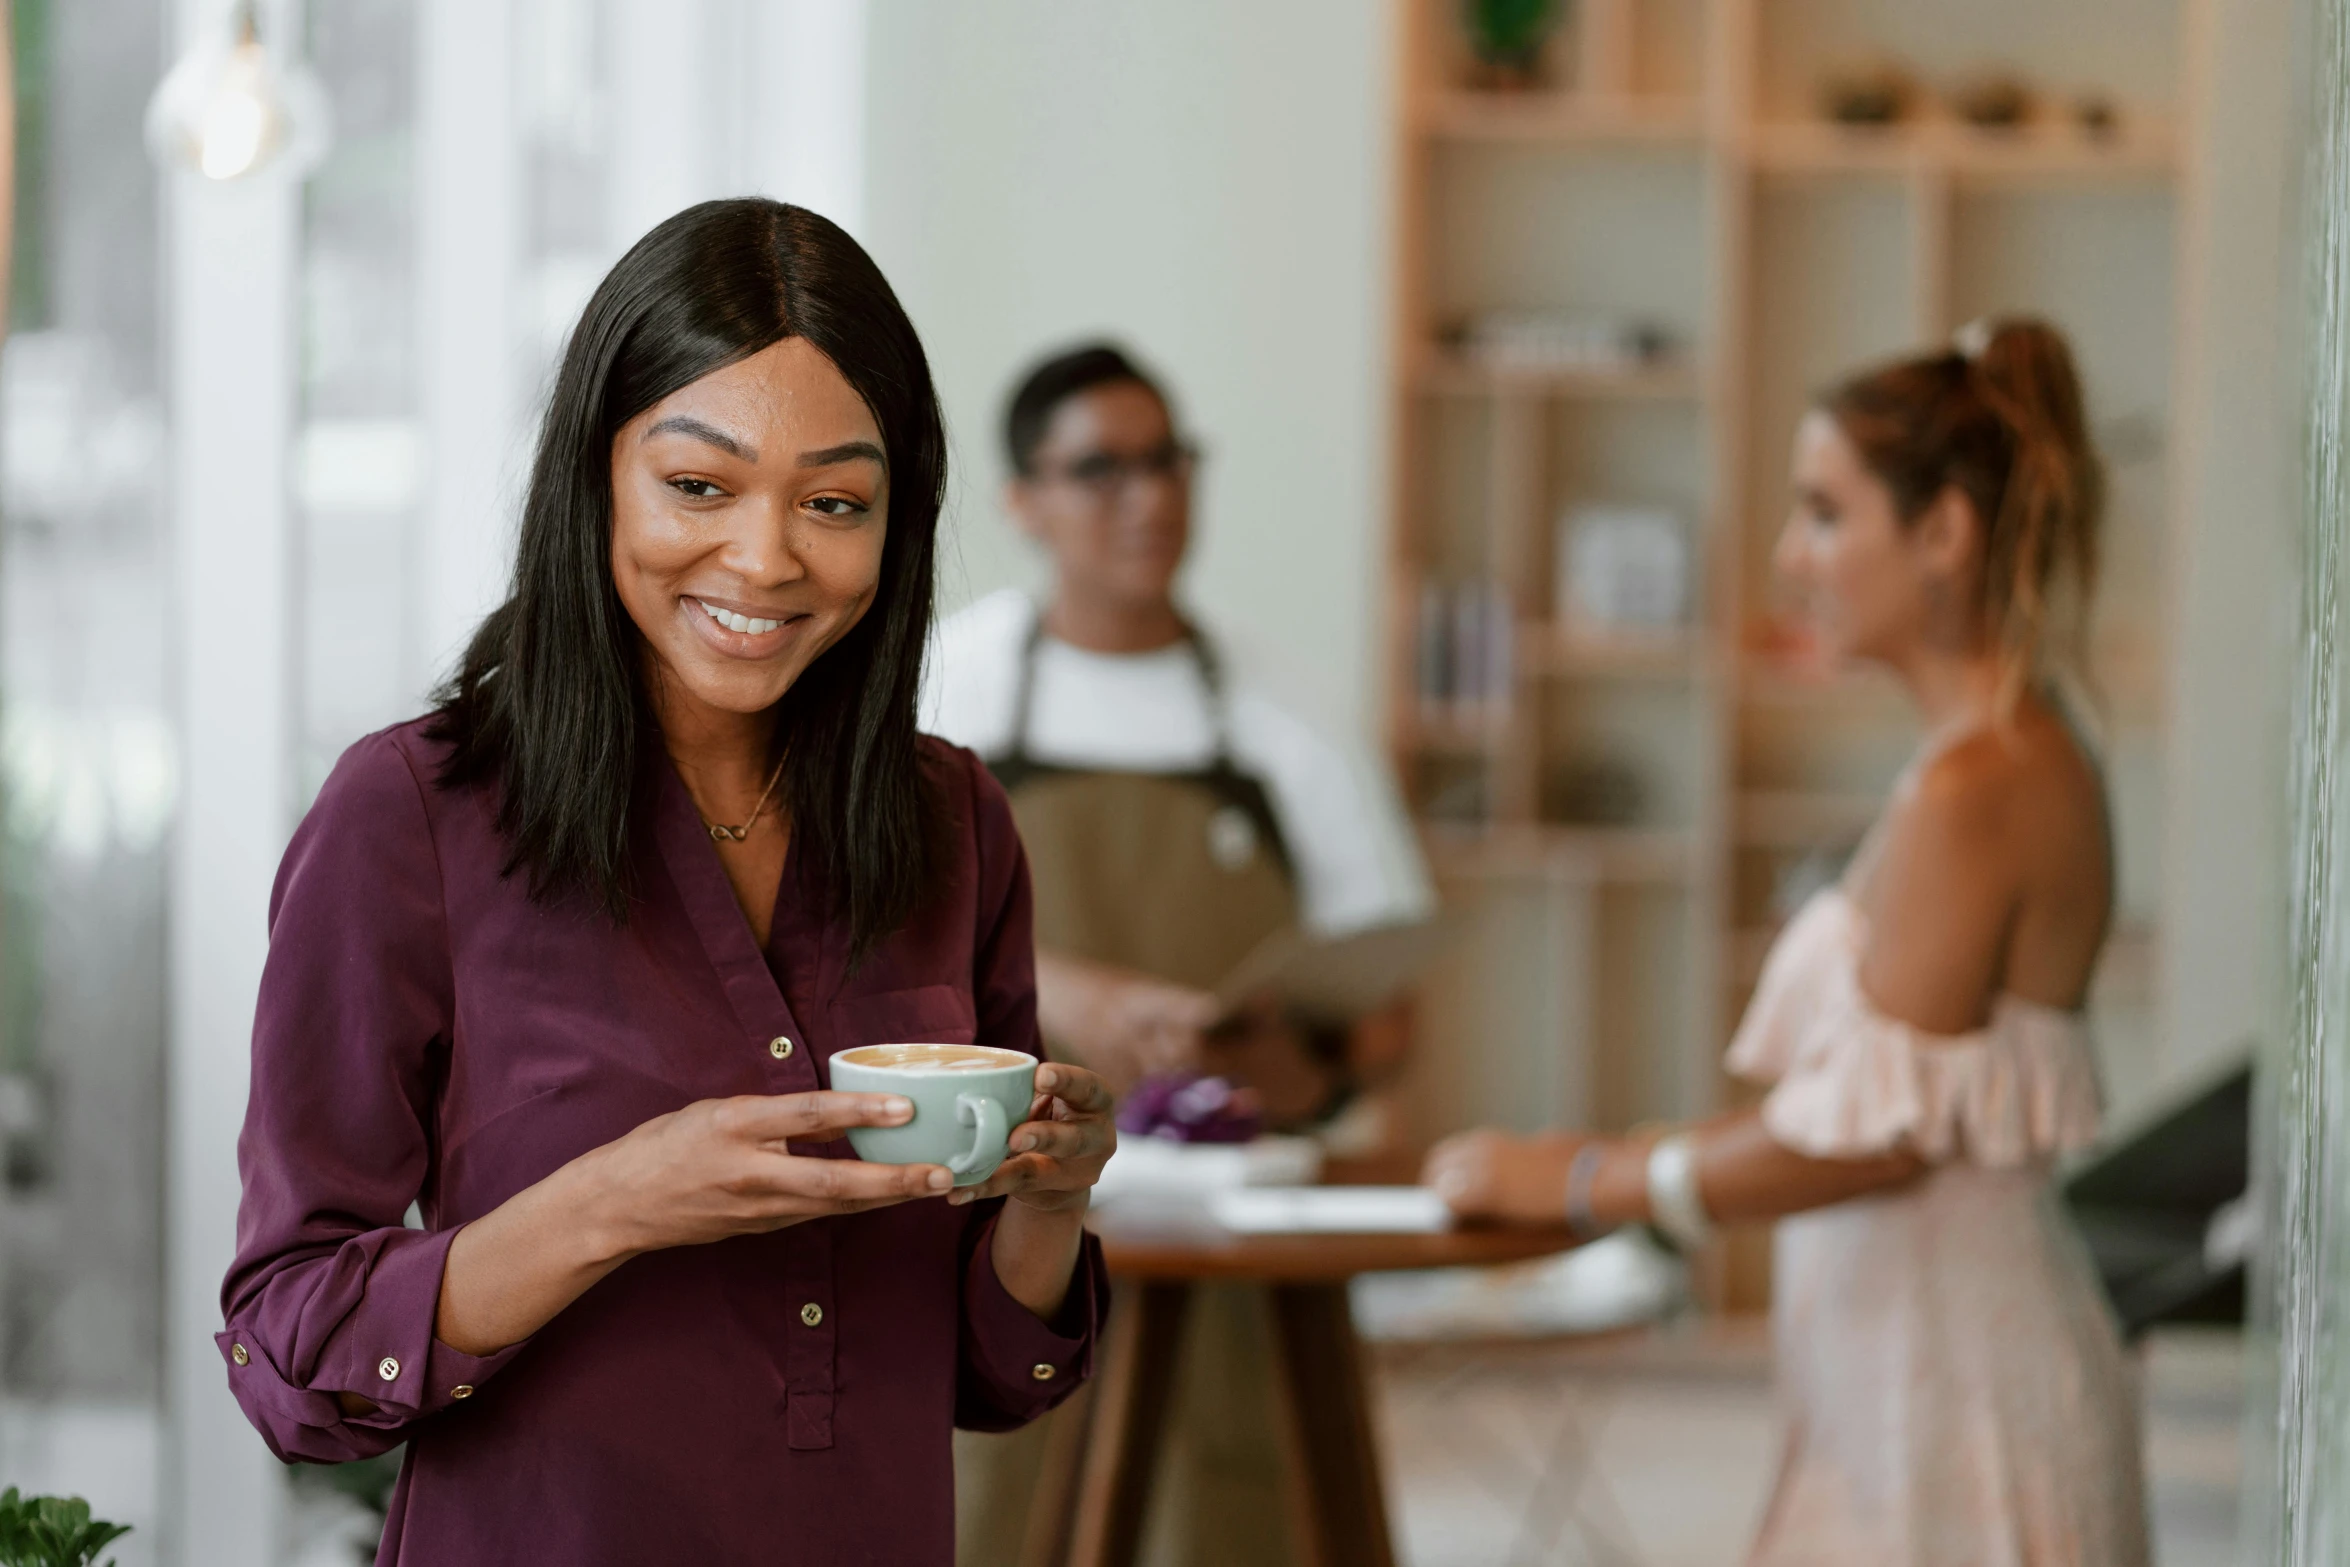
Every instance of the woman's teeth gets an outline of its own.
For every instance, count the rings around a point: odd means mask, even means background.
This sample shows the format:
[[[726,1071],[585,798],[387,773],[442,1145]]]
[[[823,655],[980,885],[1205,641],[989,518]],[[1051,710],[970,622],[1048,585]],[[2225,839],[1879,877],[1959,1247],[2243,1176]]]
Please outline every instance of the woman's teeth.
[[[762,619],[745,616],[696,600],[713,620],[730,630],[745,634],[761,634],[779,629],[783,622],[779,619]]]

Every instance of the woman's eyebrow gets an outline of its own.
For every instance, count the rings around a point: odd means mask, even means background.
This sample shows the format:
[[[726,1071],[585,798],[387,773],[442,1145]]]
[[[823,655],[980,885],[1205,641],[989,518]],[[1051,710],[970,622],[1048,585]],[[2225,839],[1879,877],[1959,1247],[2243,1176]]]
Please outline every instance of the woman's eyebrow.
[[[697,418],[684,415],[673,415],[660,420],[646,430],[644,441],[665,433],[677,433],[702,441],[747,462],[757,462],[757,451],[740,440]]]
[[[886,469],[886,457],[881,447],[870,441],[855,440],[805,452],[799,454],[798,465],[804,468],[824,467],[855,460],[868,460]]]

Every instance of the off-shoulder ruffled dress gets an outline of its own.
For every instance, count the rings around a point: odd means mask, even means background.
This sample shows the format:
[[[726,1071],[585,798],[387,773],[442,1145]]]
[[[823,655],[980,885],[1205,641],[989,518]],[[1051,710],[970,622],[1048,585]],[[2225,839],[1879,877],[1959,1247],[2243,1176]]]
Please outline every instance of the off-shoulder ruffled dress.
[[[2095,1137],[2100,1099],[2088,1035],[2080,1016],[2003,995],[1985,1028],[1960,1036],[1934,1036],[1884,1016],[1865,997],[1857,980],[1865,917],[1845,893],[1831,889],[1809,902],[1775,946],[1727,1060],[1738,1075],[1771,1085],[1761,1115],[1777,1141],[1817,1158],[1855,1157],[1910,1147],[1932,1164],[1915,1184],[1782,1220],[1775,1239],[1774,1340],[1788,1433],[1780,1475],[1750,1562],[1767,1567],[2138,1567],[2148,1561],[2135,1379],[2083,1247],[2048,1189],[2052,1161]]]

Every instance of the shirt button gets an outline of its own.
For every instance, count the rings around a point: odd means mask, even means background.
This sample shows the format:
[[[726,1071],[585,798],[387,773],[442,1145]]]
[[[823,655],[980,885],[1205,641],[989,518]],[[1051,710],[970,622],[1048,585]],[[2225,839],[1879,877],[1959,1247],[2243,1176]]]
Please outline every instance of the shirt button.
[[[386,1382],[396,1381],[400,1373],[400,1365],[395,1357],[386,1356],[379,1363],[377,1370],[379,1377]]]
[[[810,1302],[803,1305],[800,1312],[800,1318],[805,1325],[811,1328],[817,1327],[822,1323],[824,1315],[823,1310],[819,1304]]]
[[[1057,1368],[1049,1364],[1039,1363],[1032,1367],[1031,1374],[1033,1379],[1042,1382],[1052,1380],[1057,1374]]]
[[[476,1390],[472,1384],[459,1384],[452,1389],[450,1395],[452,1399],[462,1400],[471,1397]]]
[[[234,1343],[231,1350],[231,1357],[236,1366],[243,1367],[249,1364],[250,1356],[245,1346],[240,1343]]]
[[[793,1042],[789,1037],[779,1036],[771,1041],[768,1047],[772,1056],[779,1060],[788,1058],[793,1050]]]

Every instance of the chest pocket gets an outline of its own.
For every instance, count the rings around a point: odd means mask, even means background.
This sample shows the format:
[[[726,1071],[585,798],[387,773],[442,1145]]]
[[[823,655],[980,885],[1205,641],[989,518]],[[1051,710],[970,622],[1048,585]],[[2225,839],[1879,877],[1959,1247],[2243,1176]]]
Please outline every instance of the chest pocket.
[[[976,1043],[976,1013],[971,995],[954,985],[932,985],[836,999],[830,1010],[832,1027],[831,1053],[877,1043]]]

